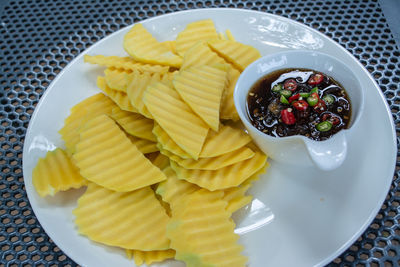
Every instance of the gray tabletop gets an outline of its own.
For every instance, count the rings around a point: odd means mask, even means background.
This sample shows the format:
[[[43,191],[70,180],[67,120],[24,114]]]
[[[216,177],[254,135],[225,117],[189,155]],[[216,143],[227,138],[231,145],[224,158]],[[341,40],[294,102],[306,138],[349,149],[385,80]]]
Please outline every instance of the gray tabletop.
[[[13,1],[1,0],[0,5],[0,162],[0,265],[9,266],[75,266],[76,264],[63,253],[46,234],[36,218],[29,204],[24,186],[24,178],[22,172],[22,151],[24,139],[29,120],[38,101],[50,83],[65,66],[76,56],[98,40],[130,24],[150,17],[181,10],[209,7],[228,7],[258,10],[284,16],[303,23],[324,33],[350,51],[367,69],[377,81],[390,106],[396,126],[398,144],[400,133],[400,98],[399,93],[400,71],[400,55],[399,51],[400,37],[400,0],[365,1],[361,0],[325,1],[272,0],[264,1],[220,0],[194,1],[110,1],[87,0],[83,1],[46,0],[29,0]],[[329,265],[336,266],[400,266],[400,260],[400,163],[398,159],[396,166],[392,186],[381,209],[372,223],[356,242]]]

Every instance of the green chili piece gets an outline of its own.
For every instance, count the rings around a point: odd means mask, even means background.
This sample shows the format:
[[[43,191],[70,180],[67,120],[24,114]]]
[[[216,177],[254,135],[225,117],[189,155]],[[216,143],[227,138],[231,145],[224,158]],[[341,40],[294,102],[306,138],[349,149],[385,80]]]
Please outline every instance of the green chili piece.
[[[318,124],[317,125],[316,127],[318,131],[323,132],[329,131],[332,127],[332,123],[328,121],[324,121]]]
[[[302,92],[304,93],[300,93],[300,96],[304,98],[306,98],[310,96],[310,93],[306,93]]]
[[[310,92],[310,94],[315,93],[319,94],[318,93],[318,87],[314,87]]]
[[[281,89],[280,94],[286,98],[289,98],[292,94],[293,93],[289,90],[283,89],[285,90],[282,90]]]
[[[285,104],[289,104],[289,103],[285,96],[281,95],[280,100],[281,103]]]
[[[331,95],[329,94],[322,97],[324,98],[322,98],[326,103],[327,104],[329,105],[334,103],[335,102],[335,98]]]
[[[271,90],[276,93],[279,93],[283,88],[281,84],[277,84],[273,86]]]
[[[317,97],[313,96],[309,96],[307,99],[308,104],[313,107],[319,102],[319,99]]]

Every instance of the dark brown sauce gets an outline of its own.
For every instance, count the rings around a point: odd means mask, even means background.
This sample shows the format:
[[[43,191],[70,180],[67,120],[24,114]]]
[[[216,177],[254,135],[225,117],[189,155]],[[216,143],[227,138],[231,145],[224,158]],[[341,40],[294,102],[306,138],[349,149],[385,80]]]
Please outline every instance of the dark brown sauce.
[[[247,111],[253,125],[260,131],[272,136],[279,137],[298,135],[302,135],[314,140],[321,141],[329,138],[342,129],[348,128],[351,116],[351,104],[345,89],[337,82],[332,78],[320,72],[307,69],[282,69],[271,73],[265,76],[255,83],[249,92],[247,99]]]

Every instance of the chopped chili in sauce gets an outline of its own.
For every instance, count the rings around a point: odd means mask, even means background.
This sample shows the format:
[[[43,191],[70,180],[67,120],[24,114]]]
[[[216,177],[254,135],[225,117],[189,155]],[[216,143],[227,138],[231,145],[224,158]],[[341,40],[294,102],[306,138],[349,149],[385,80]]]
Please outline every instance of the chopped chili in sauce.
[[[342,129],[348,128],[351,116],[351,104],[345,89],[337,82],[332,78],[327,75],[317,71],[306,69],[283,69],[271,73],[265,76],[255,83],[249,92],[247,99],[247,104],[248,114],[253,125],[262,132],[272,136],[279,137],[298,135],[303,135],[318,141],[326,140]]]

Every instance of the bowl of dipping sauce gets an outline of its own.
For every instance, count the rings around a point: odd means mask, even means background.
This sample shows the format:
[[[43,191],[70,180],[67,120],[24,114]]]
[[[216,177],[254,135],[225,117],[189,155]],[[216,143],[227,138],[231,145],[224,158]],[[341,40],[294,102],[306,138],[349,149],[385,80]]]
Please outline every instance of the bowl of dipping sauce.
[[[337,168],[344,162],[349,144],[348,139],[349,134],[356,125],[363,111],[364,99],[363,92],[359,80],[347,66],[333,57],[324,53],[306,50],[294,50],[267,55],[254,62],[244,70],[237,82],[234,94],[235,106],[242,121],[255,142],[271,159],[289,164],[308,166],[313,165],[322,170],[330,171]]]

